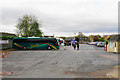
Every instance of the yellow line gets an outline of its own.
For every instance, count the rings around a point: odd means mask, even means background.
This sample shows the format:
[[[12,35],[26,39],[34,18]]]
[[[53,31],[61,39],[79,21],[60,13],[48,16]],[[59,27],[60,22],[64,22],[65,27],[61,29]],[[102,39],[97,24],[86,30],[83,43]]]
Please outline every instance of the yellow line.
[[[15,45],[21,48],[22,48],[22,47],[15,43],[14,42]]]
[[[57,48],[56,47],[49,44],[50,46],[57,50]]]

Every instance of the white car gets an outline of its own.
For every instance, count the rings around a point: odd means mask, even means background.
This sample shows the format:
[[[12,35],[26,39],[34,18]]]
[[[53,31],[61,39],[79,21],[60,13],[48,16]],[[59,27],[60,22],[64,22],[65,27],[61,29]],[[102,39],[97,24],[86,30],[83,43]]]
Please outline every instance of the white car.
[[[104,47],[105,46],[105,42],[98,42],[97,47]]]

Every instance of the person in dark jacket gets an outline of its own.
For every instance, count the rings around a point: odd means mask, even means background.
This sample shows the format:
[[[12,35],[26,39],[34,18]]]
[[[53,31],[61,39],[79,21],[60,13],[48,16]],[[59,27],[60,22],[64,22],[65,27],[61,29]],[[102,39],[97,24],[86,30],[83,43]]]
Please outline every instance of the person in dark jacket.
[[[72,46],[74,47],[74,51],[76,48],[75,39],[72,40]]]
[[[75,39],[77,47],[77,50],[79,50],[79,38],[76,37]]]

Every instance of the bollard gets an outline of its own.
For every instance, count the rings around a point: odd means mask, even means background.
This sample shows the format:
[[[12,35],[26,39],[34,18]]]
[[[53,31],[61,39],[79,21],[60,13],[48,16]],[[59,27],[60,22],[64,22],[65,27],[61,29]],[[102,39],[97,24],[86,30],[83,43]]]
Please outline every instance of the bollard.
[[[3,50],[2,53],[2,58],[5,58],[5,54]]]

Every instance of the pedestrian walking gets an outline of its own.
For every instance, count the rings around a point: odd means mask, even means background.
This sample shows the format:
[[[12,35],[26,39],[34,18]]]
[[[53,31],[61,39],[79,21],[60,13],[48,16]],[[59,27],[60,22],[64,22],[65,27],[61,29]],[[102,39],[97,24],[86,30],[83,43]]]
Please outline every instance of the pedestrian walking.
[[[77,42],[77,50],[79,50],[79,42]]]
[[[75,39],[77,47],[77,50],[79,50],[79,38],[76,37]]]
[[[75,39],[72,40],[72,46],[74,47],[74,51],[76,48]]]

